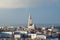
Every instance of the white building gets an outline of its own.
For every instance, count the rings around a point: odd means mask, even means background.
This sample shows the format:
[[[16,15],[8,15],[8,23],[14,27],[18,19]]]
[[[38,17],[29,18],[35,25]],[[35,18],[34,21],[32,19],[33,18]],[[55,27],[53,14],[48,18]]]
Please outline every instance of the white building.
[[[52,29],[48,29],[48,31],[52,31]]]
[[[27,34],[27,31],[20,31],[20,33],[25,34]]]
[[[37,35],[36,38],[38,38],[46,40],[46,36],[44,35]]]
[[[35,39],[36,38],[36,34],[28,34],[28,36],[31,36],[31,39]]]
[[[20,32],[14,32],[14,39],[17,40],[21,38]]]
[[[20,38],[22,36],[20,34],[16,34],[15,33],[14,38]]]
[[[46,29],[46,25],[45,24],[42,28],[42,30],[45,30]]]
[[[27,34],[27,31],[16,31],[14,32],[18,32],[22,34]]]
[[[46,36],[41,34],[42,35],[38,34],[29,34],[27,35],[31,37],[31,39],[41,39],[46,40]]]
[[[12,32],[1,32],[3,33],[12,35]],[[14,33],[14,32],[13,31],[13,33]]]

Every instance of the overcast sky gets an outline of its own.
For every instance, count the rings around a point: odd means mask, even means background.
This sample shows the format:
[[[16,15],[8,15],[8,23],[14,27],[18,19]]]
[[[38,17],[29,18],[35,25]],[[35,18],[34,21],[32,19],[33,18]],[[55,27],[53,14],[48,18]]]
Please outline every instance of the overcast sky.
[[[23,24],[27,23],[28,17],[28,15],[30,11],[30,13],[31,14],[33,21],[33,23],[38,23],[51,24],[60,24],[60,0],[0,0],[0,24],[8,24],[6,25],[11,24]],[[28,12],[28,7],[29,9],[29,10]]]

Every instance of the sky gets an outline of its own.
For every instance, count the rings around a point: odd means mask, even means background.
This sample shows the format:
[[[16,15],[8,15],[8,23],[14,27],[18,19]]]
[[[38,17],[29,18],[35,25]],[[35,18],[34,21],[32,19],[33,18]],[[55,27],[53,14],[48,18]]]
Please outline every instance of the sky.
[[[27,24],[28,23],[28,19],[29,13],[30,13],[32,17],[33,23],[38,24],[60,24],[60,0],[0,0],[0,25],[5,24],[10,25],[10,24],[14,25],[17,24],[15,25],[22,24]],[[29,9],[29,10],[28,11],[28,9]]]

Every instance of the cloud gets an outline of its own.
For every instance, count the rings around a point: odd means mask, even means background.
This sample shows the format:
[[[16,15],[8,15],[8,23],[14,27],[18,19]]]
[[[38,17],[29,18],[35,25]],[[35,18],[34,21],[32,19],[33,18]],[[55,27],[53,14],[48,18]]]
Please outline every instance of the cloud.
[[[60,1],[58,0],[0,0],[0,8],[21,8],[32,7],[36,7],[46,5],[48,5],[52,3],[59,3]]]

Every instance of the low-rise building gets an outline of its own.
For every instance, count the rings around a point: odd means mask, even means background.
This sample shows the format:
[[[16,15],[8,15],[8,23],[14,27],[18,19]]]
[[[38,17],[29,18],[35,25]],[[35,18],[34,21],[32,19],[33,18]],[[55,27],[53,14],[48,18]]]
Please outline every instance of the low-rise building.
[[[30,35],[31,39],[35,39],[36,38],[36,34],[28,34],[29,37]]]
[[[36,38],[38,38],[46,40],[46,36],[41,34],[42,35],[38,34],[37,34]]]

